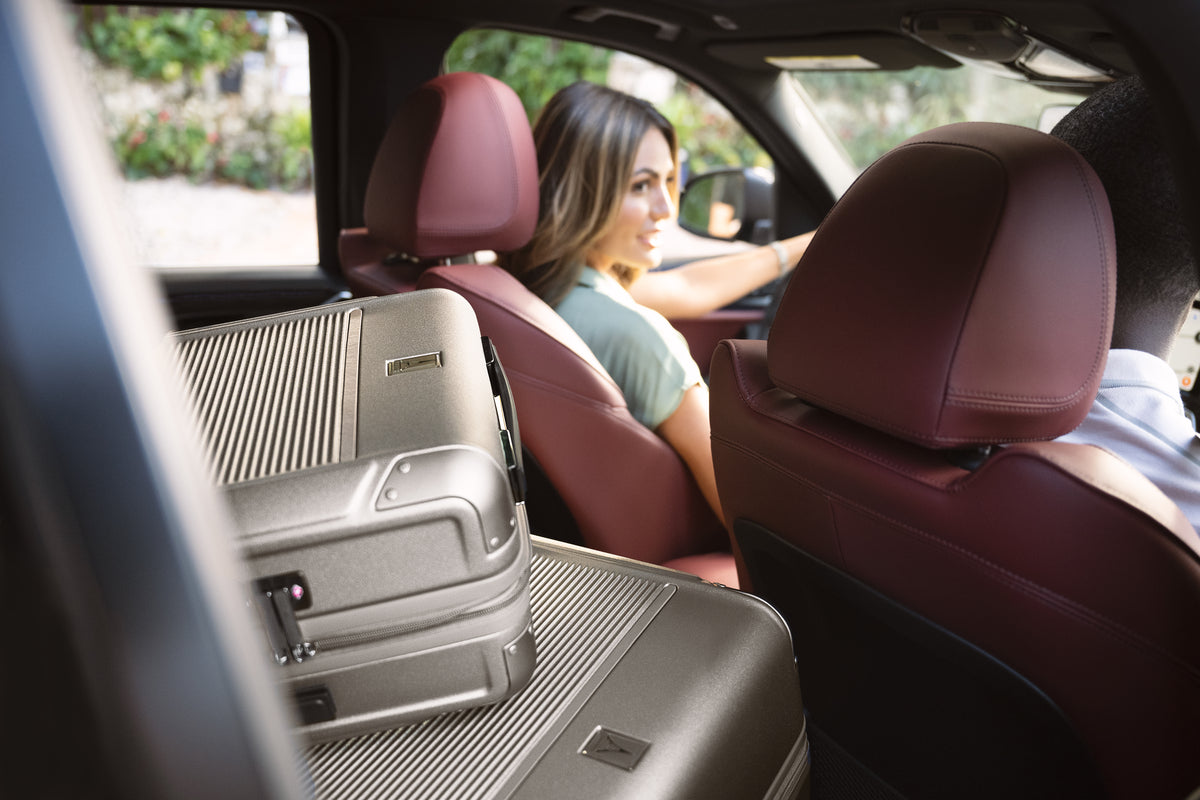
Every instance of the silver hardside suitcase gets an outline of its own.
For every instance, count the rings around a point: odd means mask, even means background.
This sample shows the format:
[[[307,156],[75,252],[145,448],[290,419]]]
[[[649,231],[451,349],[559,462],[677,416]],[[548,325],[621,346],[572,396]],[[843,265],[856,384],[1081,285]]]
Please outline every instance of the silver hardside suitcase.
[[[524,508],[519,439],[504,376],[466,301],[449,291],[437,289],[349,302],[174,334],[178,362],[207,451],[213,479],[224,488],[240,531],[240,543],[254,580],[253,597],[266,636],[265,654],[296,699],[303,732],[318,741],[388,727],[456,709],[494,703],[524,687],[536,660],[529,596],[531,550]]]
[[[359,798],[411,798],[415,800],[492,800],[496,798],[598,800],[790,800],[809,796],[810,749],[789,631],[779,614],[762,600],[682,574],[534,537],[533,615],[539,643],[538,665],[529,686],[516,696],[487,707],[448,713],[419,724],[311,746],[305,753],[306,778],[314,796],[323,800]]]

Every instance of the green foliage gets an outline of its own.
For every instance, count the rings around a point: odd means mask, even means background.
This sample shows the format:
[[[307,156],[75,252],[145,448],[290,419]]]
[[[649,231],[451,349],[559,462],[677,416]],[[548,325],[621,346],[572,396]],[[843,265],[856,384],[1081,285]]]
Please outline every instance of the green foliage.
[[[446,71],[471,71],[487,74],[509,85],[519,96],[531,120],[556,91],[578,80],[606,84],[613,51],[586,44],[506,31],[478,29],[466,32],[453,43],[446,56]],[[710,97],[692,84],[679,80],[673,93],[660,109],[676,127],[681,147],[689,153],[689,169],[694,174],[719,166],[770,166],[770,159],[754,140]]]
[[[726,110],[699,88],[680,80],[672,94],[660,109],[676,128],[681,148],[687,150],[689,174],[696,175],[719,167],[732,166],[752,166],[771,167],[771,160],[758,144]]]
[[[289,190],[310,186],[313,174],[311,119],[311,110],[304,110],[275,116],[269,123],[269,140],[275,143],[272,172],[273,182]]]
[[[964,120],[988,120],[1035,127],[1042,107],[1050,102],[1062,102],[1053,95],[1035,86],[963,67],[953,68],[918,67],[904,72],[868,71],[821,72],[793,72],[793,76],[812,97],[821,115],[857,166],[865,167],[885,152],[913,135],[941,125]]]
[[[246,130],[233,137],[224,137],[197,121],[174,117],[166,110],[156,113],[146,112],[135,119],[118,134],[112,144],[122,170],[129,179],[182,175],[197,183],[216,179],[229,181],[258,189],[275,186],[292,191],[309,186],[312,180],[311,115],[308,110],[279,115],[263,113],[250,117]]]
[[[961,71],[919,67],[912,75],[898,79],[895,73],[863,71],[823,72],[803,72],[794,74],[815,100],[856,165],[864,166],[909,137],[939,124],[938,120],[952,118],[963,119],[961,106],[963,94],[952,91],[961,79]]]
[[[94,51],[102,63],[130,72],[132,81],[152,83],[162,106],[120,122],[111,143],[123,173],[130,179],[181,175],[196,183],[221,179],[257,188],[278,187],[289,190],[308,187],[312,182],[311,115],[309,109],[279,114],[264,110],[251,115],[245,122],[220,120],[219,112],[201,120],[199,106],[188,101],[203,74],[209,70],[222,70],[239,63],[244,52],[266,49],[266,37],[259,32],[258,12],[205,9],[151,9],[123,6],[84,6],[73,10],[81,45]],[[182,93],[164,84],[182,84]]]
[[[587,44],[497,30],[472,30],[461,35],[452,45],[446,55],[446,71],[469,71],[483,73],[502,81],[513,89],[520,98],[531,120],[556,91],[578,80],[605,83],[611,51]]]
[[[265,113],[254,115],[249,120],[249,128],[238,140],[236,149],[232,149],[218,160],[216,172],[217,177],[259,189],[277,186],[291,191],[311,185],[312,175],[311,134],[311,113],[306,110],[278,116]]]
[[[123,171],[128,178],[135,179],[181,174],[187,175],[195,181],[204,180],[212,176],[216,161],[218,134],[206,130],[199,123],[173,119],[169,112],[163,111],[156,114],[147,112],[121,131],[113,142],[113,147]]]
[[[211,65],[224,70],[246,51],[264,49],[266,37],[256,32],[248,15],[255,12],[199,9],[159,10],[120,6],[89,6],[79,10],[79,31],[81,43],[95,52],[104,63],[126,67],[139,79],[173,81],[185,77],[197,82],[205,67]]]

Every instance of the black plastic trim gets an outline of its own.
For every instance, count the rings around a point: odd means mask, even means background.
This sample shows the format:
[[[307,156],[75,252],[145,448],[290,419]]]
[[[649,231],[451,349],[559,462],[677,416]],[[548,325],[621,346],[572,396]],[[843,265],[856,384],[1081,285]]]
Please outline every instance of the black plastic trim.
[[[740,518],[733,526],[755,592],[774,605],[791,625],[805,706],[811,718],[829,737],[892,787],[908,798],[1097,798],[1106,796],[1094,761],[1062,710],[1032,682],[988,653],[752,522]]]

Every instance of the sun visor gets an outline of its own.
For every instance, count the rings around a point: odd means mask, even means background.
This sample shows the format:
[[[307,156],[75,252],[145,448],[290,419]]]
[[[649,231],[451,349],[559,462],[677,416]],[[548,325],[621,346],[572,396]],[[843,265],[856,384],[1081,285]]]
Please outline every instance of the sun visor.
[[[959,66],[957,61],[923,44],[905,36],[871,34],[867,35],[837,35],[792,39],[778,39],[713,43],[706,48],[709,54],[728,63],[751,69],[803,69],[826,70],[864,69],[903,70],[921,66],[952,67]]]

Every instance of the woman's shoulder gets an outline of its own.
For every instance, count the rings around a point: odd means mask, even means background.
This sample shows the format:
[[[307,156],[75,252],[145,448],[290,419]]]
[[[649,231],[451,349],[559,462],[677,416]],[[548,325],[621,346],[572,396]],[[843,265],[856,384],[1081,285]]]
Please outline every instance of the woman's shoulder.
[[[644,343],[649,335],[662,336],[671,330],[669,323],[658,313],[633,301],[601,287],[580,283],[571,290],[555,309],[586,339],[590,338],[587,333],[602,334],[607,338],[640,343]]]

